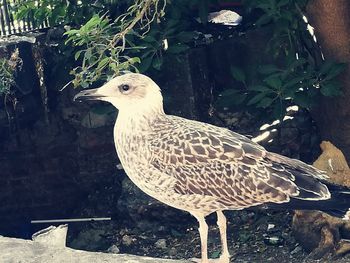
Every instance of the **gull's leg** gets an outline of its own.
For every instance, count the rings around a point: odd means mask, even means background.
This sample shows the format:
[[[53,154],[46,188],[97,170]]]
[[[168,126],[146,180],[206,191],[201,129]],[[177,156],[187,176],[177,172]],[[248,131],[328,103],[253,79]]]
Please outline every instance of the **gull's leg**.
[[[222,252],[220,258],[220,263],[229,263],[230,256],[229,254],[227,242],[227,223],[226,218],[222,211],[217,211],[217,226],[218,224],[221,240],[222,248]]]
[[[209,263],[208,256],[207,246],[208,232],[208,226],[203,215],[197,215],[199,214],[194,215],[193,213],[194,218],[195,216],[199,223],[199,231],[201,242],[201,263]]]

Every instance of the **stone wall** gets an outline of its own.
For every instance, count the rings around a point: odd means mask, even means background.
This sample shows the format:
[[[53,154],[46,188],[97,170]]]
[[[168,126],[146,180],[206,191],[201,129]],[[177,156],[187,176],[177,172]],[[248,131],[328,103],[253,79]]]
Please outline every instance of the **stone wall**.
[[[1,119],[0,124],[1,130],[0,145],[0,221],[0,234],[6,234],[24,236],[31,233],[29,221],[33,219],[46,219],[85,216],[109,216],[114,213],[121,190],[121,181],[124,176],[123,172],[117,169],[118,161],[115,152],[112,133],[115,111],[110,115],[103,117],[97,125],[89,122],[91,113],[89,105],[76,104],[71,101],[76,91],[69,89],[59,92],[60,88],[68,81],[69,63],[53,50],[43,49],[43,60],[45,64],[45,73],[48,98],[48,112],[46,112],[41,98],[38,77],[31,54],[33,49],[42,47],[25,43],[21,43],[5,47],[9,53],[17,46],[20,51],[20,56],[23,60],[23,68],[17,74],[16,107],[9,98],[6,109],[1,103],[0,113]],[[98,114],[91,119],[98,119]]]
[[[99,102],[86,104],[73,102],[72,97],[78,92],[71,88],[59,91],[69,80],[69,71],[74,63],[69,55],[62,54],[54,46],[48,47],[45,37],[39,36],[35,44],[24,42],[8,44],[2,48],[1,56],[10,56],[14,49],[19,48],[19,56],[23,59],[23,64],[16,74],[16,93],[0,103],[0,222],[0,234],[5,235],[27,237],[35,230],[29,221],[35,219],[67,218],[88,216],[102,217],[111,216],[118,218],[118,200],[121,193],[121,182],[125,176],[124,172],[116,167],[119,162],[115,152],[112,133],[116,112],[111,106]],[[167,85],[169,93],[178,100],[170,108],[172,113],[195,118],[198,114],[194,100],[193,82],[189,72],[189,58],[186,54],[175,68],[180,74]],[[190,95],[178,99],[174,92],[180,87]],[[37,66],[39,61],[44,67],[44,75],[40,76]],[[182,68],[183,62],[188,68]],[[43,83],[38,82],[41,77]]]
[[[1,99],[0,104],[0,235],[6,235],[26,237],[34,232],[29,221],[33,219],[45,219],[93,216],[99,217],[112,216],[117,220],[120,215],[118,201],[122,191],[121,183],[125,176],[124,172],[117,168],[118,160],[115,152],[112,133],[116,112],[112,107],[104,103],[73,103],[72,99],[77,91],[72,88],[59,91],[69,80],[69,71],[74,63],[72,54],[59,52],[56,46],[51,44],[44,36],[40,36],[35,44],[21,43],[10,44],[2,48],[2,56],[8,55],[18,46],[24,67],[16,73],[17,87],[15,96],[8,98],[5,106]],[[234,64],[249,67],[250,61],[258,59],[265,41],[261,40],[265,36],[249,35],[216,42],[208,46],[197,47],[184,55],[166,58],[161,72],[156,73],[151,76],[162,87],[165,99],[165,108],[168,113],[208,121],[223,126],[227,124],[217,119],[211,113],[215,95],[223,89],[240,85],[229,75],[230,65]],[[44,67],[42,76],[37,68],[41,62]],[[240,41],[248,37],[251,41]],[[251,44],[251,46],[243,45],[242,42]],[[34,61],[32,53],[36,54]],[[260,124],[254,120],[254,125]],[[247,134],[241,128],[239,131]]]

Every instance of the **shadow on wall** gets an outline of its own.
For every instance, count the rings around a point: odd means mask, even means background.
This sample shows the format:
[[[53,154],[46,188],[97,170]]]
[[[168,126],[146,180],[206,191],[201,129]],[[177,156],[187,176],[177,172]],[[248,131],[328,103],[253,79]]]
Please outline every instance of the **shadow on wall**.
[[[0,105],[0,221],[0,235],[29,237],[34,231],[28,222],[32,219],[45,219],[75,217],[103,217],[114,215],[118,219],[118,208],[117,203],[121,194],[121,182],[124,176],[123,171],[117,169],[118,160],[115,152],[113,140],[113,128],[116,112],[104,103],[82,104],[73,103],[72,99],[76,92],[71,88],[59,91],[69,80],[69,71],[74,62],[71,57],[64,57],[54,46],[45,46],[45,36],[38,36],[36,44],[22,43],[12,43],[2,48],[1,56],[6,56],[18,47],[24,66],[17,74],[16,105],[10,100]],[[214,95],[221,91],[224,87],[238,85],[230,75],[229,69],[231,64],[249,65],[250,61],[258,59],[261,49],[257,43],[265,43],[260,34],[250,34],[251,41],[243,41],[252,45],[245,47],[239,37],[196,48],[176,58],[167,57],[161,72],[152,78],[162,87],[165,98],[165,105],[167,113],[208,121],[211,117],[211,107],[214,102]],[[44,66],[43,87],[38,80],[37,61],[33,61],[33,50],[40,54],[39,58]]]

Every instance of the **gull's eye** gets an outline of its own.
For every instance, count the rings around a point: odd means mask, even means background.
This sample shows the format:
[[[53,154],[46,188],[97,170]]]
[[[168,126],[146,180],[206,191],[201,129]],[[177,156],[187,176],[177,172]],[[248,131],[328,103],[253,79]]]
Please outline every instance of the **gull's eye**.
[[[131,87],[127,84],[123,84],[118,87],[121,93],[126,94],[130,92],[131,91]]]

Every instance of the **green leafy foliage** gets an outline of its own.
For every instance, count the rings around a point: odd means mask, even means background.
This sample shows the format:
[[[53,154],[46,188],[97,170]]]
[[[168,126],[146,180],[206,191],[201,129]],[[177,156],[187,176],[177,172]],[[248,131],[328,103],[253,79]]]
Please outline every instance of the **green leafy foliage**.
[[[294,53],[298,51],[298,45],[300,42],[300,34],[307,36],[306,25],[303,19],[303,14],[301,9],[305,7],[308,1],[309,0],[270,0],[266,1],[262,0],[244,0],[243,2],[248,12],[259,11],[261,14],[258,19],[254,22],[254,26],[259,27],[270,25],[273,27],[273,35],[268,44],[268,51],[276,57],[281,53],[287,56],[296,54]]]
[[[104,10],[111,10],[116,9],[117,5],[128,5],[128,0],[119,0],[118,2],[111,0],[106,0],[96,1],[93,3],[90,1],[78,1],[74,0],[72,1],[50,0],[34,0],[18,1],[10,0],[11,7],[16,13],[16,19],[24,20],[28,18],[33,18],[32,21],[37,24],[42,24],[43,22],[47,22],[52,26],[60,24],[80,25],[89,20],[92,16],[101,12],[107,12]]]
[[[75,59],[81,64],[74,68],[71,73],[76,77],[72,82],[75,86],[81,86],[86,87],[99,80],[108,80],[123,71],[134,71],[145,72],[151,70],[160,70],[164,60],[164,56],[176,56],[184,52],[190,48],[189,44],[197,35],[197,33],[189,30],[190,25],[187,21],[190,13],[189,8],[189,3],[186,1],[176,1],[168,5],[165,11],[165,1],[157,0],[139,0],[129,7],[125,13],[113,20],[107,16],[94,15],[83,25],[80,28],[68,30],[65,34],[67,38],[66,44],[71,44],[76,48]]]
[[[218,258],[220,257],[220,253],[222,253],[218,250],[214,251],[211,253],[210,259],[211,258],[215,258],[213,259]]]
[[[231,66],[230,70],[232,75],[234,79],[238,81],[244,83],[242,84],[246,85],[246,77],[244,73],[240,68],[233,66]]]
[[[13,71],[11,67],[9,66],[8,61],[7,59],[1,58],[0,61],[0,94],[9,94],[12,86],[14,85],[13,75]]]
[[[12,53],[10,58],[0,58],[0,95],[8,95],[13,91],[13,87],[15,86],[14,74],[16,70],[16,68],[21,68],[22,64],[22,60],[19,58],[19,54],[18,49],[14,49],[16,50]]]
[[[65,24],[67,29],[65,43],[73,48],[76,65],[70,72],[75,78],[70,82],[76,87],[81,86],[85,88],[98,81],[105,81],[124,71],[136,71],[145,72],[151,70],[160,70],[164,60],[164,56],[177,56],[190,48],[189,43],[198,35],[191,27],[191,22],[194,18],[193,15],[197,16],[202,23],[206,23],[210,3],[216,0],[179,0],[175,1],[157,0],[138,0],[134,1],[128,0],[106,0],[91,2],[87,1],[29,0],[25,4],[14,2],[13,8],[17,11],[16,18],[25,19],[30,16],[39,24],[49,20],[50,25]]]
[[[78,65],[70,71],[74,78],[71,82],[76,87],[78,86],[87,87],[97,81],[102,81],[107,80],[125,70],[137,71],[135,65],[140,63],[140,58],[136,53],[129,52],[132,50],[140,50],[145,47],[138,46],[127,40],[127,36],[133,34],[135,38],[142,38],[144,34],[150,31],[150,24],[164,15],[165,0],[138,0],[134,1],[128,0],[108,0],[96,1],[92,3],[88,1],[71,1],[43,0],[35,1],[29,0],[24,3],[15,1],[12,8],[16,10],[16,18],[24,20],[30,17],[38,24],[49,21],[50,25],[66,24],[66,45],[74,49],[74,57]],[[154,68],[159,68],[161,64],[161,59],[151,61]]]
[[[303,59],[299,59],[289,64],[286,68],[279,68],[275,65],[270,64],[262,65],[257,69],[260,77],[261,83],[253,85],[247,85],[245,79],[245,75],[243,71],[235,69],[231,71],[232,77],[236,80],[243,83],[246,88],[245,91],[234,89],[225,90],[221,95],[232,97],[231,105],[243,105],[252,106],[256,108],[271,109],[274,118],[282,118],[285,114],[285,110],[289,105],[294,104],[308,109],[316,103],[316,99],[318,95],[329,96],[338,96],[342,94],[340,85],[334,78],[338,76],[343,70],[345,65],[340,63],[328,62],[323,64],[319,71],[313,70],[307,70],[308,62]]]
[[[138,29],[149,31],[149,26],[157,17],[162,15],[164,5],[159,11],[155,12],[151,18],[146,18],[146,14],[153,8],[158,7],[159,0],[139,0],[129,7],[126,12],[122,14],[115,19],[112,19],[106,15],[95,14],[84,24],[80,28],[68,30],[65,34],[67,37],[66,44],[70,44],[76,48],[75,58],[79,64],[70,73],[75,77],[72,82],[75,87],[80,86],[87,87],[97,81],[107,80],[127,70],[137,71],[136,64],[142,62],[135,51],[144,48],[141,46],[137,46],[131,38],[141,38],[143,35],[135,32],[136,24]],[[144,24],[137,25],[141,20],[147,20]],[[156,68],[156,63],[153,62]]]
[[[309,109],[315,104],[318,96],[338,96],[342,94],[340,85],[336,78],[345,68],[344,64],[324,60],[319,47],[315,42],[310,34],[307,30],[307,25],[302,11],[308,1],[300,0],[295,1],[289,0],[271,0],[267,1],[261,0],[249,0],[244,2],[248,12],[257,12],[261,15],[251,24],[252,28],[267,26],[272,30],[272,37],[268,43],[265,52],[275,58],[276,64],[251,65],[251,69],[258,72],[257,79],[248,81],[246,76],[250,75],[241,68],[236,66],[231,66],[231,72],[232,78],[243,84],[244,90],[234,89],[228,89],[221,94],[220,103],[227,106],[234,105],[245,105],[249,108],[256,109],[262,108],[266,111],[270,111],[273,118],[281,118],[285,115],[286,109],[289,105],[295,104],[303,108]]]
[[[73,29],[68,31],[63,35],[67,36],[66,44],[70,44],[79,49],[75,54],[74,58],[82,64],[72,69],[71,74],[75,76],[73,82],[74,86],[78,86],[87,87],[98,80],[108,79],[108,78],[117,74],[121,71],[134,67],[134,63],[140,63],[140,59],[137,57],[131,57],[120,55],[121,49],[115,48],[115,50],[111,44],[111,36],[113,36],[115,32],[113,28],[117,26],[106,17],[100,17],[99,15],[95,15],[88,21],[78,29]]]
[[[192,25],[194,19],[201,23],[206,24],[209,7],[216,0],[179,0],[175,1],[155,0],[109,0],[97,1],[92,4],[87,1],[73,1],[42,0],[38,1],[28,1],[20,5],[14,4],[18,17],[34,16],[39,24],[47,19],[52,23],[59,24],[70,24],[65,34],[65,43],[73,49],[76,66],[70,71],[74,78],[71,83],[75,86],[88,87],[98,81],[108,80],[124,71],[135,71],[144,72],[161,70],[165,56],[172,56],[177,59],[179,55],[187,51],[199,33],[195,31]],[[286,107],[293,103],[305,108],[311,108],[319,96],[341,96],[341,87],[336,79],[344,68],[343,64],[324,61],[319,48],[307,30],[307,24],[303,18],[303,13],[307,0],[242,0],[247,13],[257,13],[256,19],[251,22],[251,28],[268,27],[272,30],[272,36],[267,44],[265,52],[275,59],[276,64],[252,65],[251,69],[257,71],[257,79],[250,79],[251,74],[239,65],[232,65],[230,71],[233,79],[243,84],[240,90],[231,88],[222,92],[219,99],[222,105],[246,106],[250,109],[262,109],[272,112],[271,116],[280,118],[284,116]]]

